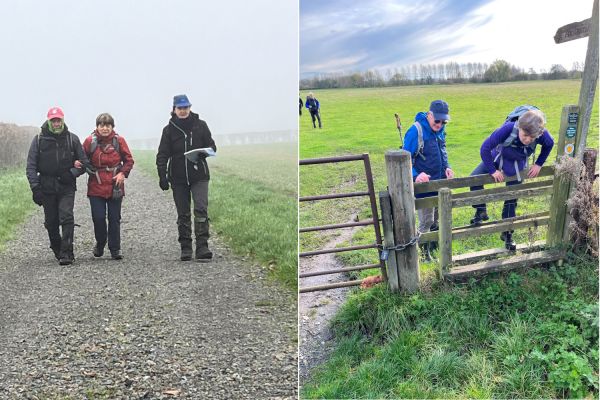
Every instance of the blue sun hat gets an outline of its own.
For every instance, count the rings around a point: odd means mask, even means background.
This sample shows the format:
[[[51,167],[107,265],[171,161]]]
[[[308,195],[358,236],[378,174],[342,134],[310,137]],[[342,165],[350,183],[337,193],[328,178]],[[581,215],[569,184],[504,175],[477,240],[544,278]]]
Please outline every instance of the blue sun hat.
[[[188,107],[192,106],[188,98],[185,94],[180,94],[182,95],[178,95],[174,96],[173,101],[173,106],[176,107]]]

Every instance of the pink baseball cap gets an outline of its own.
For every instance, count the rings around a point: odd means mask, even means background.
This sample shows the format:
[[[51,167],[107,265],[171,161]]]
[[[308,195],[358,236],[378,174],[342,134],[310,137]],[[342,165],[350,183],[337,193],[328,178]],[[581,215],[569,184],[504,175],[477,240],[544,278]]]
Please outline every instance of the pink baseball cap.
[[[47,119],[50,120],[56,118],[64,119],[64,114],[61,108],[59,107],[54,107],[50,108],[47,114]]]

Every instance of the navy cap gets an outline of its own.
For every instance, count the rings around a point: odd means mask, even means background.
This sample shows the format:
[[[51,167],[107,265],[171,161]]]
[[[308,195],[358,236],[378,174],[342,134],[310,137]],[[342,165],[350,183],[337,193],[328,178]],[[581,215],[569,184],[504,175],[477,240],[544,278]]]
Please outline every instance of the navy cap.
[[[181,94],[183,95],[178,95],[174,96],[173,101],[173,106],[176,107],[188,107],[192,106],[188,98],[185,94]]]
[[[430,111],[433,115],[435,120],[450,120],[448,104],[445,101],[441,100],[436,100],[431,103],[429,112]]]

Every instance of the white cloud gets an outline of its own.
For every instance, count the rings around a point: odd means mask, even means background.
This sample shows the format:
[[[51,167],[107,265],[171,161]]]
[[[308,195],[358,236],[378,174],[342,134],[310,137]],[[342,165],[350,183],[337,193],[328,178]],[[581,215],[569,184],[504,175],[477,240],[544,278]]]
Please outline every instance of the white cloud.
[[[571,0],[567,2],[553,2],[542,0],[497,0],[477,10],[475,15],[481,17],[492,16],[491,22],[474,29],[467,27],[460,34],[460,38],[455,44],[461,46],[472,46],[472,50],[442,61],[473,62],[485,62],[490,63],[497,59],[503,59],[526,70],[533,68],[538,72],[549,69],[554,64],[561,64],[568,70],[575,61],[584,62],[587,46],[587,38],[555,45],[553,38],[558,28],[572,22],[583,20],[591,16],[592,0]]]

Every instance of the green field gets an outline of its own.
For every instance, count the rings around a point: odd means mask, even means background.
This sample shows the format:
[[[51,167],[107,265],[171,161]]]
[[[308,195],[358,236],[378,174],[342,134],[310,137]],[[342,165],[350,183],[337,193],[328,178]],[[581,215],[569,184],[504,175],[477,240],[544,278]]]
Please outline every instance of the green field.
[[[31,191],[25,173],[25,168],[15,168],[0,170],[0,193],[3,193],[0,197],[0,250],[2,249],[6,241],[13,237],[16,227],[23,222],[26,218],[37,206],[33,202],[31,196]]]
[[[269,269],[273,277],[295,291],[297,285],[297,143],[280,143],[281,144],[235,146],[219,147],[217,156],[208,160],[211,171],[211,180],[209,194],[209,211],[212,227],[220,236],[224,238],[236,253],[250,257]],[[155,151],[135,151],[136,163],[149,176],[156,178]]]
[[[377,192],[385,189],[387,184],[383,154],[388,150],[397,149],[400,141],[394,117],[396,111],[403,121],[403,134],[410,127],[417,112],[427,110],[432,99],[444,98],[450,105],[451,122],[446,126],[449,161],[457,176],[467,176],[480,161],[479,148],[484,139],[503,122],[505,117],[518,104],[535,104],[546,113],[548,130],[558,139],[557,133],[563,105],[577,103],[580,81],[564,80],[560,81],[542,81],[483,85],[479,84],[366,89],[323,90],[315,93],[322,106],[323,129],[313,129],[308,113],[304,113],[300,120],[300,159],[339,155],[369,153]],[[330,193],[367,190],[361,162],[348,163],[307,166],[300,167],[300,196]],[[370,215],[369,207],[364,198],[337,199],[335,208],[328,201],[300,204],[300,226],[313,226],[347,221],[353,213],[363,218]],[[458,254],[501,245],[498,235],[487,235],[453,243],[453,252]],[[304,233],[300,235],[300,247],[302,251],[312,250],[320,247],[336,233],[330,232],[326,234]],[[520,201],[518,210],[520,214],[539,211],[549,202],[548,197],[526,202]],[[369,251],[341,256],[349,264],[372,263],[376,255]],[[588,147],[598,147],[598,109],[596,103],[588,135]],[[532,232],[518,231],[514,236],[520,242],[541,239],[545,233],[545,227]],[[469,207],[456,210],[454,214],[455,225],[467,225],[474,211]],[[365,228],[355,238],[355,244],[373,240],[372,228]],[[500,218],[502,203],[492,203],[489,211],[492,218]],[[556,156],[556,146],[546,163],[553,163]]]
[[[572,261],[564,270],[540,274],[539,270],[489,278],[466,287],[439,284],[432,278],[436,263],[421,264],[422,278],[432,285],[431,290],[412,297],[393,295],[380,288],[354,292],[334,323],[337,349],[331,360],[320,369],[303,389],[303,396],[310,398],[429,398],[474,397],[479,398],[572,397],[597,395],[598,379],[597,292],[597,259]],[[370,153],[376,191],[385,190],[387,182],[384,161],[385,151],[399,148],[399,138],[393,113],[398,112],[403,122],[403,134],[410,127],[417,112],[427,111],[430,101],[440,98],[449,102],[452,121],[447,126],[447,146],[450,163],[457,176],[467,176],[480,161],[479,148],[484,139],[503,122],[506,115],[518,104],[535,104],[546,113],[548,129],[557,140],[562,106],[577,103],[580,81],[562,80],[480,85],[424,86],[372,89],[322,90],[314,93],[321,103],[323,129],[313,129],[308,112],[300,120],[300,159],[339,155]],[[355,163],[300,167],[300,196],[366,190],[362,165]],[[363,220],[371,214],[365,199],[349,199],[300,204],[300,227],[347,222],[355,213]],[[453,242],[453,254],[502,246],[496,234]],[[303,233],[300,237],[301,251],[321,248],[335,233]],[[340,258],[347,266],[376,262],[376,251],[344,253]],[[519,202],[518,215],[547,210],[549,196]],[[521,243],[545,238],[544,227],[531,231],[517,231],[514,238]],[[359,230],[347,245],[374,243],[373,227]],[[594,108],[587,145],[598,148],[598,104]],[[467,225],[474,211],[466,207],[453,212],[453,226]],[[492,203],[489,210],[492,219],[500,219],[502,203]],[[524,343],[507,343],[513,337],[528,338]],[[572,314],[558,312],[569,307],[580,319]],[[555,338],[548,334],[549,327],[556,327]],[[596,335],[587,331],[588,326],[596,326]],[[555,162],[555,148],[547,163]]]

